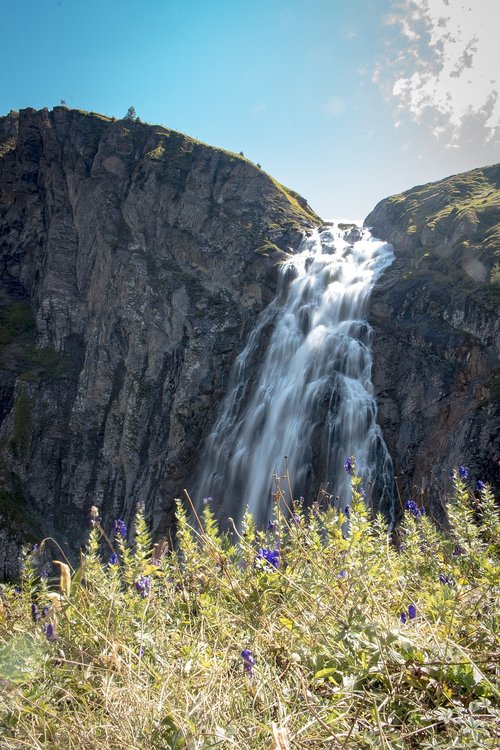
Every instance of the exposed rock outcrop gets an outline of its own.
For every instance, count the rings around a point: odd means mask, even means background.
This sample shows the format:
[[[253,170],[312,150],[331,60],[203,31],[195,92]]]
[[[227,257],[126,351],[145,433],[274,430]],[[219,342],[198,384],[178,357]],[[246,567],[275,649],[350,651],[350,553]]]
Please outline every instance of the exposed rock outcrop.
[[[462,464],[469,466],[472,479],[488,480],[498,489],[500,482],[500,324],[499,320],[500,280],[500,164],[462,174],[434,183],[418,187],[380,202],[364,222],[376,235],[391,242],[395,247],[396,259],[377,284],[372,296],[370,317],[374,330],[374,383],[379,406],[379,418],[387,444],[394,461],[403,498],[420,496],[439,513],[439,493],[448,488],[450,468]]]
[[[195,463],[200,442],[213,419],[230,367],[259,311],[273,295],[276,263],[319,220],[301,197],[281,186],[245,158],[207,146],[166,128],[58,107],[51,111],[24,110],[0,119],[0,512],[5,540],[0,557],[0,576],[13,574],[19,538],[30,530],[53,536],[74,548],[87,534],[89,504],[99,505],[106,525],[114,517],[130,518],[136,500],[144,500],[157,533],[169,529],[173,498],[179,494]]]

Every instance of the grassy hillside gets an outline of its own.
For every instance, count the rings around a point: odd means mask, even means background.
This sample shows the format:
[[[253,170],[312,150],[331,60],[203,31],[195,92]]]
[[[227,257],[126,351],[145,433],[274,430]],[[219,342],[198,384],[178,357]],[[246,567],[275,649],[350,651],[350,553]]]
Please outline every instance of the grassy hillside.
[[[500,299],[500,165],[494,165],[452,176],[440,181],[416,187],[382,201],[367,218],[366,222],[400,247],[404,247],[413,253],[413,275],[430,271],[455,283],[460,283],[468,287],[471,291],[480,289],[489,296]]]
[[[152,548],[141,507],[130,536],[119,518],[109,536],[104,533],[94,508],[88,547],[76,572],[58,563],[60,578],[39,577],[45,543],[26,556],[21,587],[3,586],[0,619],[0,744],[3,749],[38,748],[91,750],[218,748],[285,750],[295,748],[493,748],[498,727],[498,546],[500,519],[491,492],[480,482],[470,488],[464,467],[454,473],[454,497],[448,506],[452,532],[444,537],[414,503],[408,503],[398,539],[391,538],[382,519],[368,519],[358,476],[353,475],[351,505],[336,511],[327,500],[306,512],[299,503],[285,516],[280,510],[283,494],[278,486],[275,497],[276,516],[265,532],[258,531],[248,516],[241,535],[231,540],[217,532],[208,498],[203,517],[189,524],[182,503],[178,503],[178,547],[174,552],[161,544]]]

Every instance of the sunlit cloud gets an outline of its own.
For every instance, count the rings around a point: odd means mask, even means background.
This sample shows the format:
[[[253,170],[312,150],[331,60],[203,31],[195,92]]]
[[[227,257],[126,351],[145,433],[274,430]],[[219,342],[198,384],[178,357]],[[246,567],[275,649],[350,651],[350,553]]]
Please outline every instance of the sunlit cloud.
[[[431,123],[430,131],[436,140],[446,141],[449,147],[457,146],[466,133],[470,141],[471,133],[483,143],[497,139],[500,135],[500,57],[498,53],[498,32],[497,28],[498,0],[402,0],[393,6],[393,12],[385,18],[385,24],[399,31],[399,43],[392,28],[387,59],[377,65],[372,75],[372,81],[382,88],[388,101],[395,105],[395,115],[399,120],[407,116],[413,121]]]
[[[341,97],[337,96],[333,96],[328,99],[325,105],[325,109],[331,116],[335,117],[341,114],[345,109],[345,102]]]

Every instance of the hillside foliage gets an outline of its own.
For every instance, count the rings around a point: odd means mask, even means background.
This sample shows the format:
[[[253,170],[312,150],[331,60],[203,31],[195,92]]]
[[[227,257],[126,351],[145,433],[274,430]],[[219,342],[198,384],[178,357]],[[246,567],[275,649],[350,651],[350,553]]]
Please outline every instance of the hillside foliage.
[[[498,590],[500,519],[491,490],[481,482],[471,489],[463,466],[453,472],[454,495],[448,504],[449,532],[439,531],[423,510],[410,500],[397,533],[391,534],[383,517],[371,519],[363,501],[361,481],[351,462],[352,501],[339,510],[327,502],[285,509],[280,482],[276,484],[274,517],[266,530],[258,530],[249,514],[238,532],[220,533],[208,498],[201,519],[178,500],[176,545],[152,544],[141,504],[130,533],[120,518],[108,535],[101,527],[96,507],[91,511],[89,540],[77,571],[57,560],[58,577],[47,577],[39,570],[46,542],[26,554],[20,586],[6,585],[1,589],[0,640],[0,745],[3,749],[102,750],[245,748],[258,750],[395,748],[494,748],[498,739]]]

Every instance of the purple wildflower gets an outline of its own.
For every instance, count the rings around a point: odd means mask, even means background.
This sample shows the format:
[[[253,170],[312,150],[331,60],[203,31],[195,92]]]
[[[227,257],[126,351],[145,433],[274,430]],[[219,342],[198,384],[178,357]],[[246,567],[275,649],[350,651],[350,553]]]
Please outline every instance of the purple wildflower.
[[[45,605],[42,610],[41,615],[44,619],[47,616],[50,608],[50,605]]]
[[[407,615],[404,611],[400,613],[400,620],[403,624],[407,622]]]
[[[338,578],[342,579],[346,577],[346,572],[347,571],[343,570],[338,574]]]
[[[211,504],[213,502],[213,498],[210,496],[208,497],[204,497],[202,500],[202,504],[203,506],[207,506]]]
[[[408,500],[405,504],[405,510],[410,512],[414,519],[418,519],[421,516],[425,514],[425,508],[419,508],[416,503],[412,500]]]
[[[118,564],[118,556],[116,553],[112,553],[110,556],[108,561],[109,565],[113,566]]]
[[[480,491],[484,490],[486,486],[484,482],[480,480],[479,479],[476,483],[476,488],[475,486],[476,491]]]
[[[120,536],[125,539],[127,535],[127,529],[126,525],[122,519],[116,519],[113,526],[113,532],[115,536]]]
[[[464,548],[459,545],[455,545],[453,552],[453,555],[456,556],[462,555],[466,554],[466,550]]]
[[[245,673],[251,677],[253,673],[253,667],[255,666],[256,662],[251,650],[245,649],[241,651],[241,656],[243,660]]]
[[[344,465],[344,468],[348,474],[352,474],[354,470],[355,466],[355,458],[356,457],[352,456],[351,457],[347,457],[346,461]]]
[[[36,604],[34,601],[31,605],[31,612],[33,621],[36,622],[40,619],[40,613]]]
[[[134,584],[136,589],[143,599],[147,597],[151,590],[151,576],[142,576],[137,580],[136,580]]]
[[[279,564],[279,549],[273,549],[259,548],[258,553],[258,558],[265,560],[269,564],[275,568],[278,568]]]
[[[452,581],[449,577],[442,573],[439,574],[439,579],[442,584],[451,586],[453,582]]]
[[[409,605],[408,610],[408,615],[410,619],[415,619],[417,615],[417,609],[416,607],[413,603]]]
[[[343,511],[346,518],[350,518],[350,506],[348,505],[346,505]]]
[[[458,472],[461,479],[467,479],[469,475],[469,471],[468,467],[462,466],[460,466]]]
[[[276,531],[277,527],[277,522],[273,520],[270,520],[268,523],[268,530],[273,532]]]
[[[44,633],[46,637],[49,641],[55,641],[56,639],[55,630],[54,626],[52,622],[49,622],[44,625]]]

